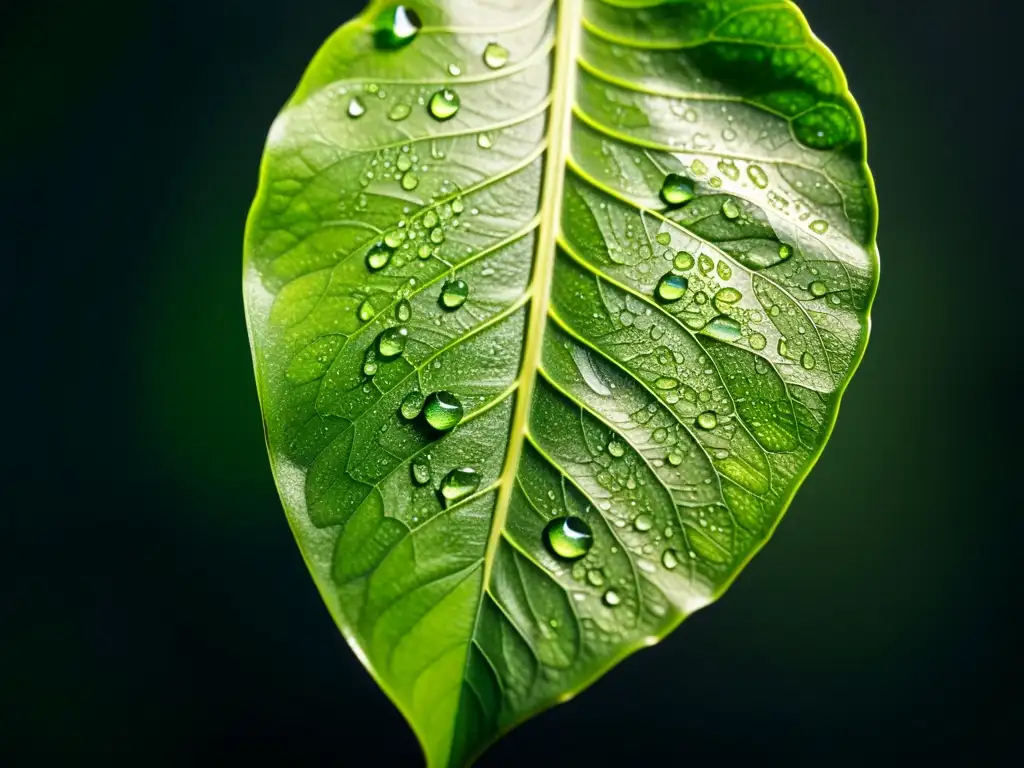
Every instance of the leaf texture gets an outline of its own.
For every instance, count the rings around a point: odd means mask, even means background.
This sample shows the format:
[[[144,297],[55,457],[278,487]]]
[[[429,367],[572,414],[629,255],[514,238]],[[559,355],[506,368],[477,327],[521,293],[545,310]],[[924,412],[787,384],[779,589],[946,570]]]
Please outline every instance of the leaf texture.
[[[466,766],[500,735],[532,715],[577,693],[631,652],[660,640],[689,614],[718,597],[773,530],[830,434],[842,393],[863,352],[877,279],[876,208],[860,116],[837,65],[791,2],[606,0],[434,0],[414,5],[423,28],[402,9],[378,2],[329,38],[271,130],[245,241],[245,303],[270,456],[287,515],[315,581],[348,642],[415,729],[430,766]],[[580,559],[562,557],[547,532],[562,518],[580,519],[593,542]],[[455,400],[463,414],[454,430],[434,430],[419,403],[434,392]],[[397,11],[409,39],[386,39]]]

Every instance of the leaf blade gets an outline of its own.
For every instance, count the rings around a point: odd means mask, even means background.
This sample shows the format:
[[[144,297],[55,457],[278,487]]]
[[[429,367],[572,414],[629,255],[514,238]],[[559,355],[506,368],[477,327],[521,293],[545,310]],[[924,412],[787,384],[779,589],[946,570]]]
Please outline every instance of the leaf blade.
[[[838,67],[791,3],[768,6],[737,0],[731,3],[561,3],[549,24],[546,4],[503,9],[498,29],[449,26],[473,3],[432,3],[421,8],[426,25],[413,45],[383,57],[368,44],[379,3],[325,44],[272,133],[246,237],[246,307],[271,458],[288,517],[315,580],[348,642],[416,730],[431,765],[463,764],[515,724],[580,690],[630,653],[663,637],[688,613],[720,595],[772,532],[832,430],[839,398],[863,352],[876,276],[874,189],[863,158],[863,126]],[[456,430],[436,441],[394,416],[411,387],[459,392],[467,414]],[[573,566],[542,546],[544,525],[557,514],[583,517],[594,527],[594,552]],[[360,357],[403,302],[436,326],[416,325],[400,360],[367,366]],[[362,262],[383,239],[427,241],[439,227],[442,268],[402,256],[368,272]],[[470,461],[482,480],[477,490],[447,506],[431,497],[444,473]],[[423,109],[396,109],[401,100],[424,105],[431,89],[457,87],[463,106],[456,118],[436,125]],[[469,280],[470,300],[453,315],[434,306],[432,293],[455,272]],[[671,172],[689,177],[700,191],[687,205],[665,208],[657,185]],[[481,52],[488,39],[514,52],[506,71],[470,67],[467,51]],[[653,298],[669,268],[688,279],[686,311]],[[409,469],[426,460],[435,469],[427,488],[410,488]],[[689,113],[710,104],[723,110],[705,119],[722,137],[712,139]],[[459,58],[458,74],[440,75],[446,58]],[[819,100],[800,113],[801,87]],[[736,58],[739,44],[764,54]],[[435,167],[446,177],[427,194]],[[482,219],[452,216],[457,205]]]

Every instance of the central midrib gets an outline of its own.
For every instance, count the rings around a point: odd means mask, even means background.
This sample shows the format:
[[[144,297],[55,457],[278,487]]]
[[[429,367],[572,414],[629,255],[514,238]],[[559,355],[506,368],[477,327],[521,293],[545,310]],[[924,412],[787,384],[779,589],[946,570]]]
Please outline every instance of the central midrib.
[[[555,63],[552,79],[552,95],[547,133],[547,144],[540,210],[540,218],[533,273],[530,285],[530,312],[525,334],[525,341],[514,414],[509,435],[509,443],[485,554],[482,590],[486,590],[489,584],[496,552],[506,522],[527,428],[547,317],[554,262],[560,225],[566,162],[570,142],[575,83],[574,69],[577,58],[582,19],[582,0],[558,0],[558,11],[555,48]]]

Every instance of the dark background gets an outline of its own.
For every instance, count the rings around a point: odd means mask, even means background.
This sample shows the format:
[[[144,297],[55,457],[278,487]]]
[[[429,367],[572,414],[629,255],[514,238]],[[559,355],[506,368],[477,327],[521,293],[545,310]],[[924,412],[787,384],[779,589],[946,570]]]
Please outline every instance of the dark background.
[[[241,240],[266,130],[321,41],[356,10],[354,3],[313,0],[179,0],[93,3],[41,0],[0,11],[3,98],[0,132],[4,424],[2,584],[0,762],[19,766],[103,756],[107,763],[202,765],[238,760],[283,765],[419,765],[412,734],[345,645],[324,609],[288,531],[266,460],[240,302]],[[661,645],[631,658],[581,697],[528,723],[487,754],[481,766],[648,765],[651,761],[780,764],[1007,764],[1020,716],[1014,679],[1017,646],[1008,630],[1018,617],[1012,552],[1021,542],[1019,493],[1011,491],[1020,347],[1016,278],[1020,246],[1017,197],[1009,192],[1021,88],[1009,61],[1013,45],[995,0],[949,3],[923,0],[802,0],[814,29],[838,53],[865,114],[881,202],[882,279],[871,346],[846,398],[834,438],[775,538],[720,603],[696,615]]]

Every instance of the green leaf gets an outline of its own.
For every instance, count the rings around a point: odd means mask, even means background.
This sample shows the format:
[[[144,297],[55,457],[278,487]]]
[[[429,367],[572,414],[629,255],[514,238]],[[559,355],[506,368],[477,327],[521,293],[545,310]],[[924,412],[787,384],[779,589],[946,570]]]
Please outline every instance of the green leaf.
[[[580,691],[633,651],[659,641],[689,614],[720,596],[771,533],[828,439],[842,394],[864,350],[877,277],[875,196],[866,161],[862,120],[837,64],[792,3],[751,0],[564,0],[554,5],[540,0],[423,0],[414,13],[378,2],[327,40],[270,133],[245,242],[245,302],[270,456],[288,519],[319,589],[347,641],[415,729],[431,766],[463,766],[514,725]]]

